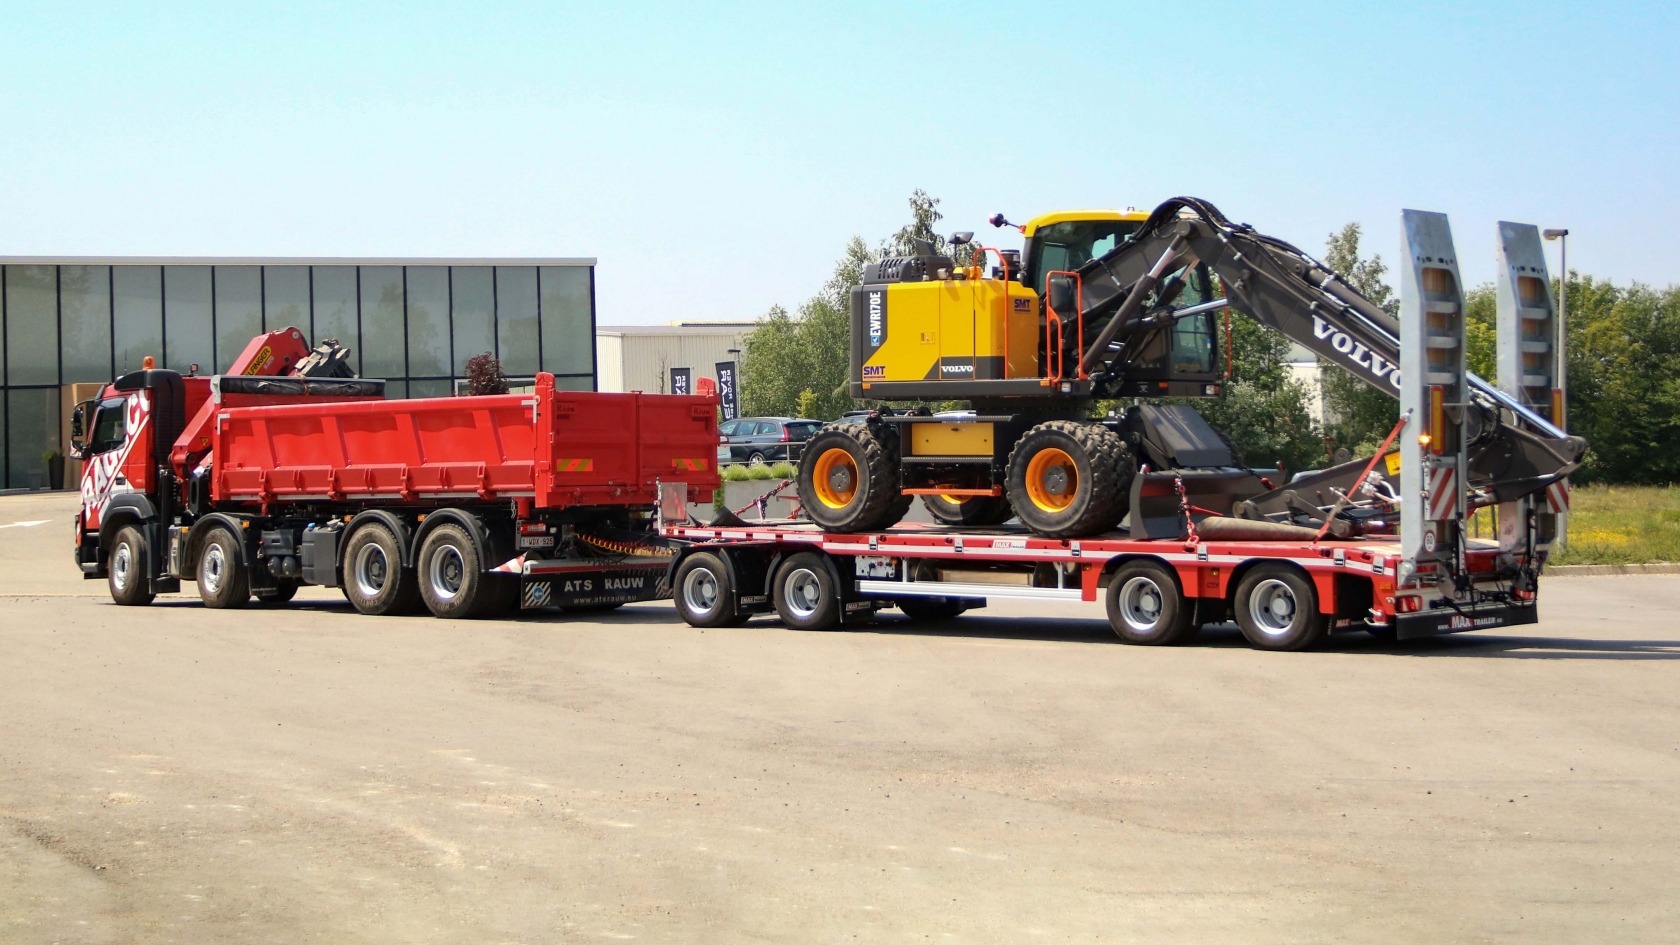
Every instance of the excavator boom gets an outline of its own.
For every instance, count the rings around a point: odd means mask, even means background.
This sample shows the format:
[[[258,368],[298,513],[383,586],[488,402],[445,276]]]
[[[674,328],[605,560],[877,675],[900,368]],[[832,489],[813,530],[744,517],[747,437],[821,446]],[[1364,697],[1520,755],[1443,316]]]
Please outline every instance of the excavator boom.
[[[1078,354],[1080,367],[1095,379],[1124,376],[1129,338],[1190,313],[1190,307],[1172,308],[1173,276],[1201,263],[1219,277],[1230,306],[1336,364],[1369,385],[1398,398],[1401,387],[1400,322],[1358,292],[1330,268],[1289,243],[1228,220],[1214,205],[1196,198],[1176,197],[1157,207],[1132,238],[1082,267],[1077,275],[1084,324],[1096,333]],[[1473,374],[1467,376],[1470,403],[1452,406],[1472,412],[1466,428],[1473,431],[1469,459],[1473,486],[1487,490],[1492,501],[1507,501],[1542,490],[1579,466],[1586,442],[1564,432],[1539,413]]]

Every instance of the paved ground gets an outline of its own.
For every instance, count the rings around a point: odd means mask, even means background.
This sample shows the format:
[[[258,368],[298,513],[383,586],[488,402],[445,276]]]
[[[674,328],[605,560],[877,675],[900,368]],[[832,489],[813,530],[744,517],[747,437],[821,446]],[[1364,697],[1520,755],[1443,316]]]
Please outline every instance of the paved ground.
[[[69,497],[6,496],[0,509],[0,942],[976,942],[1669,942],[1680,919],[1673,881],[1680,873],[1680,577],[1556,578],[1544,588],[1544,623],[1524,636],[1472,633],[1399,649],[1356,635],[1310,654],[1256,654],[1229,628],[1191,647],[1155,650],[1115,646],[1100,619],[1047,619],[1045,608],[1004,607],[928,629],[891,621],[872,631],[803,635],[767,625],[701,633],[677,622],[668,605],[635,606],[603,619],[476,623],[357,617],[333,594],[316,594],[288,611],[209,612],[185,595],[146,609],[117,609],[69,563]]]

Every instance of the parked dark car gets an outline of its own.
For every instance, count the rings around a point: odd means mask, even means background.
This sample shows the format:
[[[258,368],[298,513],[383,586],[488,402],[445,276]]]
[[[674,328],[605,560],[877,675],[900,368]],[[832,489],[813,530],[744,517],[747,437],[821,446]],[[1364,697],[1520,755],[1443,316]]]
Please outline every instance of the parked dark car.
[[[799,418],[748,417],[722,422],[718,428],[720,439],[717,460],[719,464],[736,463],[759,465],[769,462],[785,461],[798,462],[804,444],[821,425],[820,421]]]

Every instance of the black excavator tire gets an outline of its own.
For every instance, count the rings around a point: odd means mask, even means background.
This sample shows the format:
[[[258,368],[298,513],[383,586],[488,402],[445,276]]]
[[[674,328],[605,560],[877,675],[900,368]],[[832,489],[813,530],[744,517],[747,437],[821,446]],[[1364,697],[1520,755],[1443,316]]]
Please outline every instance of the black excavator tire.
[[[962,501],[953,502],[941,495],[923,495],[922,501],[929,514],[940,524],[973,527],[989,527],[1003,524],[1015,515],[1006,497],[1001,496],[992,497],[984,496],[955,497]]]
[[[796,489],[807,516],[828,532],[862,532],[888,528],[900,521],[909,510],[914,497],[901,493],[899,483],[899,452],[895,432],[864,423],[831,423],[818,430],[804,446]],[[843,449],[850,454],[858,485],[849,500],[838,508],[823,500],[814,480],[825,454],[833,449]]]
[[[1129,490],[1135,471],[1135,460],[1128,444],[1116,433],[1098,424],[1058,420],[1041,423],[1027,431],[1011,450],[1008,465],[1006,495],[1017,516],[1033,533],[1052,538],[1076,538],[1099,534],[1113,529],[1129,510]],[[1047,448],[1061,449],[1073,460],[1077,475],[1074,498],[1065,508],[1053,510],[1042,507],[1032,498],[1027,481],[1027,470],[1034,455]]]

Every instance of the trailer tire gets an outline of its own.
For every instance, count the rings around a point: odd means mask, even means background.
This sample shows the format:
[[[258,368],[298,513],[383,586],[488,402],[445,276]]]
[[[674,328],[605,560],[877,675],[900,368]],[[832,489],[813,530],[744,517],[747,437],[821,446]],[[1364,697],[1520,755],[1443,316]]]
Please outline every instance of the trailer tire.
[[[692,627],[713,628],[740,625],[745,620],[738,612],[736,587],[731,569],[721,556],[711,552],[697,552],[684,559],[674,575],[673,586],[676,607],[681,618]]]
[[[952,619],[966,611],[967,607],[960,598],[940,597],[917,597],[898,598],[897,604],[904,616],[913,621],[924,621]]]
[[[908,511],[914,497],[902,493],[899,483],[899,453],[896,434],[864,423],[834,423],[823,427],[807,441],[798,473],[797,494],[808,518],[830,532],[862,532],[888,528],[900,521]]]
[[[951,496],[942,495],[922,495],[922,502],[931,517],[941,524],[974,527],[988,527],[1004,524],[1015,514],[1007,498],[1000,496]]]
[[[1246,639],[1257,649],[1295,651],[1311,647],[1323,638],[1328,628],[1327,618],[1318,611],[1317,593],[1311,580],[1298,569],[1283,564],[1263,563],[1256,566],[1243,577],[1237,588],[1234,602],[1237,621]]]
[[[376,616],[409,614],[415,611],[419,598],[414,572],[402,568],[400,547],[396,537],[385,525],[371,522],[357,529],[346,542],[343,560],[342,592],[357,611],[363,614]]]
[[[493,575],[486,573],[478,547],[467,530],[458,524],[445,523],[427,533],[416,560],[415,572],[421,598],[430,612],[437,617],[449,619],[472,619],[492,609],[497,601],[505,598]]]
[[[257,590],[253,593],[258,607],[275,608],[283,606],[294,598],[299,588],[299,584],[295,581],[289,580],[278,580],[273,588]]]
[[[1027,431],[1010,451],[1005,492],[1017,516],[1033,533],[1052,538],[1074,538],[1095,535],[1113,529],[1129,510],[1129,487],[1136,468],[1131,449],[1117,433],[1096,423],[1060,420],[1041,423]]]
[[[134,526],[126,526],[118,531],[107,559],[107,578],[110,595],[116,604],[126,606],[141,606],[150,604],[156,597],[150,590],[150,544],[140,529]]]
[[[1115,634],[1125,643],[1136,645],[1169,645],[1182,642],[1198,629],[1191,619],[1191,610],[1183,596],[1178,579],[1170,569],[1155,561],[1135,560],[1122,564],[1113,575],[1106,594],[1108,619]]]
[[[236,609],[245,607],[250,601],[250,583],[239,538],[226,527],[217,526],[209,529],[200,545],[195,571],[195,577],[200,597],[206,606],[215,609]]]
[[[837,582],[826,559],[817,553],[803,552],[788,557],[777,570],[773,585],[773,600],[776,611],[786,627],[803,630],[827,630],[836,628],[841,623],[841,612]]]

